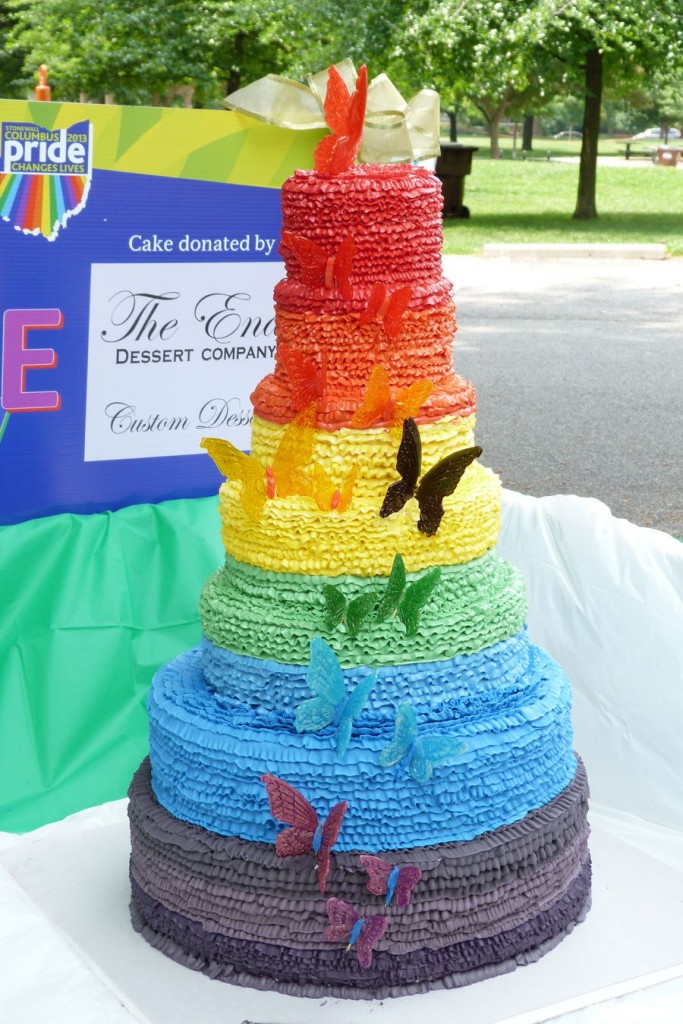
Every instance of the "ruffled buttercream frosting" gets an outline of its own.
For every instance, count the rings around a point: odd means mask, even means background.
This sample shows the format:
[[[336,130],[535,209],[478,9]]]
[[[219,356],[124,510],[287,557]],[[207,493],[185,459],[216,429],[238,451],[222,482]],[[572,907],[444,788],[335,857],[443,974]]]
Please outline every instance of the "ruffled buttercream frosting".
[[[491,710],[500,712],[516,706],[524,700],[535,679],[532,663],[532,648],[523,629],[513,636],[471,655],[465,654],[444,660],[394,665],[377,671],[381,683],[371,690],[367,704],[368,709],[392,708],[404,700],[409,700],[422,709],[448,707],[451,715],[467,716]],[[204,676],[219,697],[268,709],[291,710],[312,696],[307,680],[308,666],[291,664],[271,659],[249,657],[216,645],[204,636],[201,647]],[[344,684],[349,693],[368,673],[368,667],[342,669]]]
[[[397,444],[387,430],[364,431],[362,444],[358,442],[360,432],[340,430],[332,434],[318,431],[312,464],[319,463],[337,486],[341,486],[355,464],[359,466],[350,506],[343,512],[321,510],[312,496],[293,495],[266,500],[260,515],[256,519],[242,506],[242,482],[228,479],[220,489],[220,511],[224,549],[238,561],[281,573],[300,573],[331,576],[352,573],[360,575],[388,575],[396,552],[402,553],[408,571],[418,571],[431,566],[469,562],[492,548],[497,541],[500,528],[501,492],[499,477],[476,461],[466,470],[455,492],[442,500],[445,513],[435,536],[427,536],[417,529],[419,510],[417,501],[411,498],[401,511],[385,519],[378,516],[387,487],[399,478],[395,468]],[[271,462],[284,427],[261,420],[254,427],[254,455],[266,468]],[[468,434],[456,417],[427,427],[422,465],[424,474],[438,461],[436,436]],[[447,452],[459,450],[456,442]]]
[[[298,171],[282,186],[282,218],[284,230],[308,239],[333,255],[350,234],[355,240],[355,249],[350,278],[355,297],[345,308],[361,305],[355,296],[376,281],[393,289],[406,285],[425,288],[426,284],[442,286],[441,252],[442,246],[442,199],[439,180],[430,174],[405,165],[398,165],[395,173],[388,176],[384,165],[354,166],[340,175],[325,178],[316,172]],[[287,287],[303,282],[301,264],[295,253],[282,245],[281,250],[285,262]],[[329,300],[337,302],[338,292],[332,289],[318,296],[306,285],[306,305],[315,311],[319,297],[321,307]],[[287,303],[286,297],[277,289],[276,301],[284,307]]]
[[[323,577],[265,571],[226,556],[225,565],[208,579],[200,596],[200,614],[204,635],[216,645],[249,657],[275,659],[295,665],[309,664],[311,638],[322,636],[335,652],[343,667],[390,665],[441,660],[475,652],[512,636],[523,627],[526,616],[526,597],[522,574],[508,563],[491,553],[465,565],[443,566],[440,582],[420,613],[418,632],[410,637],[397,616],[380,623],[370,619],[357,636],[351,637],[346,626],[328,627],[323,585],[337,585],[348,601],[380,590],[387,580],[359,576]]]
[[[388,852],[389,859],[421,867],[422,877],[412,892],[409,907],[383,906],[383,900],[369,893],[358,851],[337,855],[337,888],[364,915],[381,912],[389,923],[376,951],[388,953],[395,963],[433,951],[447,952],[456,943],[486,940],[519,929],[564,898],[587,868],[586,777],[579,762],[574,779],[551,803],[514,824],[488,833],[483,840],[404,851],[400,857]],[[156,903],[156,916],[166,921],[180,916],[208,933],[244,943],[251,950],[252,968],[258,960],[257,943],[275,944],[304,959],[329,948],[322,936],[326,922],[325,903],[306,858],[279,859],[271,847],[218,836],[173,818],[157,803],[150,789],[149,763],[144,761],[131,786],[129,808],[132,841],[131,870],[136,900],[143,911]],[[290,928],[293,918],[299,923],[295,932]]]
[[[331,177],[299,171],[282,188],[286,278],[275,287],[277,348],[275,369],[255,389],[252,455],[272,491],[276,450],[303,400],[287,370],[313,375],[317,406],[309,472],[317,465],[338,488],[356,474],[350,507],[324,513],[311,496],[268,497],[259,516],[234,478],[221,487],[220,504],[226,560],[201,591],[202,644],[159,669],[149,694],[150,760],[142,765],[130,789],[132,920],[148,942],[180,962],[220,980],[299,995],[377,998],[465,985],[533,961],[554,946],[585,914],[590,902],[586,777],[572,750],[571,689],[559,666],[525,635],[525,589],[519,572],[492,553],[500,526],[500,485],[494,473],[475,461],[444,505],[445,514],[435,537],[418,532],[416,500],[388,519],[377,515],[388,487],[398,479],[396,460],[400,429],[390,429],[391,404],[368,430],[351,429],[373,367],[383,366],[392,393],[429,379],[433,391],[415,414],[422,442],[422,475],[449,453],[474,446],[475,390],[453,372],[451,346],[455,325],[452,289],[441,270],[441,195],[437,179],[419,167],[365,165]],[[350,804],[334,847],[325,896],[321,895],[314,854],[279,858],[274,843],[286,824],[272,816],[263,774],[281,777],[310,801],[321,822],[340,799]],[[347,695],[372,671],[376,676],[366,703],[352,719],[348,746],[338,754],[337,716],[317,731],[300,732],[299,708],[313,696],[307,673],[313,638],[324,639],[336,656]],[[437,565],[441,575],[410,634],[398,615],[380,622],[372,612],[358,631],[329,621],[324,589],[333,587],[346,603],[385,591],[396,553],[404,558],[408,586]],[[380,913],[388,919],[369,968],[361,969],[355,952],[324,938],[330,894],[349,902],[364,916]],[[360,851],[422,871],[407,907],[389,906],[368,891]],[[397,737],[397,710],[409,702],[424,758],[434,757],[428,782],[416,782],[409,770],[417,738],[393,767],[382,767],[382,754]],[[386,313],[394,291],[410,288],[398,338]],[[336,258],[352,237],[353,260]],[[315,249],[315,271],[305,262]]]
[[[539,682],[529,703],[510,713],[467,720],[419,720],[422,735],[454,736],[466,744],[465,752],[435,769],[427,786],[413,781],[403,762],[390,769],[379,766],[380,754],[394,736],[392,719],[363,713],[354,723],[354,737],[341,760],[329,731],[299,734],[294,730],[291,713],[275,713],[217,700],[203,677],[200,649],[194,649],[166,665],[156,674],[148,701],[153,788],[158,801],[173,815],[224,835],[234,835],[254,841],[274,842],[281,827],[271,816],[261,775],[274,774],[300,790],[322,819],[340,799],[350,804],[336,848],[369,850],[396,849],[466,839],[514,821],[553,798],[574,776],[576,764],[571,748],[571,688],[558,666],[539,650],[537,655]]]

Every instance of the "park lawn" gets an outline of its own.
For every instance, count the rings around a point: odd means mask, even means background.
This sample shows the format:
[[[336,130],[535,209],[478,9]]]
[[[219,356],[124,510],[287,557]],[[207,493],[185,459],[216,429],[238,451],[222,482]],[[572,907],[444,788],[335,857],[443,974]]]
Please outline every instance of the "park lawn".
[[[597,220],[582,222],[572,220],[578,182],[578,164],[542,159],[545,144],[557,150],[557,140],[534,140],[534,159],[510,159],[509,152],[500,161],[490,161],[487,151],[474,155],[471,174],[465,178],[465,203],[472,213],[469,220],[450,218],[444,219],[444,249],[446,253],[481,254],[486,243],[664,243],[670,256],[683,256],[683,172],[665,167],[657,167],[642,159],[637,166],[598,166],[596,199],[599,216]],[[568,152],[578,151],[578,144],[573,139],[561,148]],[[483,151],[486,144],[479,140]]]

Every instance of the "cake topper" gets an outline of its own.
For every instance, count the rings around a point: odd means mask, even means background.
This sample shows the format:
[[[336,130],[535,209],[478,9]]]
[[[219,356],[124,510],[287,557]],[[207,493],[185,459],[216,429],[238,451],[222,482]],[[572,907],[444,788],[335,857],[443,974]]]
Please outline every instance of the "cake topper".
[[[386,930],[387,920],[385,916],[377,915],[362,919],[351,905],[332,896],[325,905],[330,923],[324,931],[324,938],[328,941],[347,941],[347,954],[355,944],[359,965],[365,969],[371,967],[373,949]]]
[[[367,86],[367,103],[358,158],[365,163],[409,163],[440,155],[440,105],[438,93],[430,89],[422,89],[406,101],[385,73],[380,73]],[[308,86],[275,74],[269,74],[230,94],[224,101],[225,106],[263,121],[292,130],[318,130],[325,127],[324,105],[329,82],[329,70],[322,70],[307,76]],[[347,58],[335,64],[335,69],[347,83],[348,93],[358,78],[352,60]],[[428,173],[420,168],[414,168],[415,173]]]
[[[406,388],[397,390],[393,397],[388,374],[383,366],[375,365],[370,373],[362,403],[353,414],[351,422],[354,428],[363,429],[382,421],[386,422],[391,429],[401,431],[405,418],[414,418],[432,392],[433,384],[428,380],[421,380],[413,383]]]
[[[401,510],[410,498],[416,497],[420,510],[420,515],[417,526],[420,531],[427,536],[435,536],[444,514],[443,499],[454,492],[468,466],[482,454],[482,447],[476,446],[454,452],[441,460],[424,475],[418,485],[421,469],[422,446],[419,431],[413,418],[406,418],[403,424],[402,438],[397,454],[396,467],[401,479],[388,487],[379,515],[385,518]]]
[[[325,120],[332,133],[321,140],[314,153],[314,167],[319,173],[327,175],[337,175],[350,168],[354,162],[360,148],[366,107],[368,86],[367,69],[365,65],[360,68],[353,93],[350,92],[342,76],[333,64],[328,71],[328,81],[323,108]]]
[[[354,719],[363,709],[376,682],[376,673],[364,677],[348,694],[345,686],[343,672],[335,653],[321,637],[313,637],[310,644],[311,658],[306,680],[315,697],[302,703],[296,710],[295,727],[298,732],[316,732],[331,724],[335,724],[337,731],[336,751],[339,757],[343,757],[348,749]]]
[[[290,826],[278,834],[275,845],[277,855],[281,857],[299,856],[312,852],[316,855],[319,891],[324,894],[330,867],[330,850],[337,841],[348,805],[346,801],[336,803],[325,820],[321,823],[313,807],[294,787],[274,775],[265,774],[260,778],[266,787],[271,813],[274,818]]]
[[[380,766],[390,767],[404,760],[407,762],[409,774],[417,783],[427,783],[431,777],[434,768],[464,753],[467,748],[463,742],[451,736],[429,734],[425,736],[419,736],[415,710],[410,702],[404,701],[398,707],[395,718],[394,739],[380,752]]]
[[[352,235],[347,235],[341,243],[336,251],[331,253],[315,241],[288,231],[283,230],[279,253],[286,257],[286,249],[294,254],[301,267],[301,276],[304,283],[313,288],[337,289],[344,298],[350,301],[353,296],[350,277],[355,249],[355,242]]]
[[[366,310],[362,313],[359,319],[359,324],[363,325],[379,320],[382,324],[386,333],[390,338],[395,339],[399,337],[402,331],[403,317],[411,298],[413,290],[411,286],[405,286],[392,293],[388,292],[386,285],[379,283],[375,283],[371,290]]]
[[[368,874],[368,891],[376,895],[386,895],[385,905],[390,905],[395,894],[397,906],[403,908],[409,905],[413,890],[422,877],[422,873],[419,868],[412,866],[399,867],[385,861],[378,857],[370,855],[360,855],[359,859]]]

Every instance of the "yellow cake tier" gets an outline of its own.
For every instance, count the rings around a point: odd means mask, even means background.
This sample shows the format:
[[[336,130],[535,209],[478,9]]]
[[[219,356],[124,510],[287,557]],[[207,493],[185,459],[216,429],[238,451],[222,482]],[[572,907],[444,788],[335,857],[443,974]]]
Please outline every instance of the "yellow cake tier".
[[[316,575],[389,575],[395,554],[401,552],[409,572],[437,565],[459,564],[478,557],[496,545],[500,526],[501,487],[496,474],[475,462],[468,468],[455,493],[444,500],[445,513],[435,537],[425,537],[416,527],[420,509],[412,498],[403,510],[383,520],[378,514],[388,486],[399,478],[395,466],[399,437],[384,429],[355,430],[343,428],[333,433],[315,431],[312,464],[319,462],[335,483],[341,484],[355,465],[359,468],[351,504],[345,512],[321,511],[312,497],[298,495],[267,500],[259,519],[249,518],[240,501],[242,483],[227,480],[219,492],[225,551],[240,561],[268,570]],[[448,453],[473,445],[474,417],[449,417],[421,427],[423,474]],[[252,453],[265,467],[271,464],[285,427],[255,418],[253,424]]]

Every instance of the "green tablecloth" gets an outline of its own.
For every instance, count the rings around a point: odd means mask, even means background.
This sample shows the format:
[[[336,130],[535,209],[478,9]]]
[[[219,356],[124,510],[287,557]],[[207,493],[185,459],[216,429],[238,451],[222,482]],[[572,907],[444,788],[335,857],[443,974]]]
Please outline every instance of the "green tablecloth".
[[[223,560],[216,497],[137,506],[90,516],[65,514],[0,528],[0,831],[26,831],[80,809],[124,796],[131,776],[147,749],[146,694],[154,672],[161,664],[199,641],[198,598],[201,585]]]

